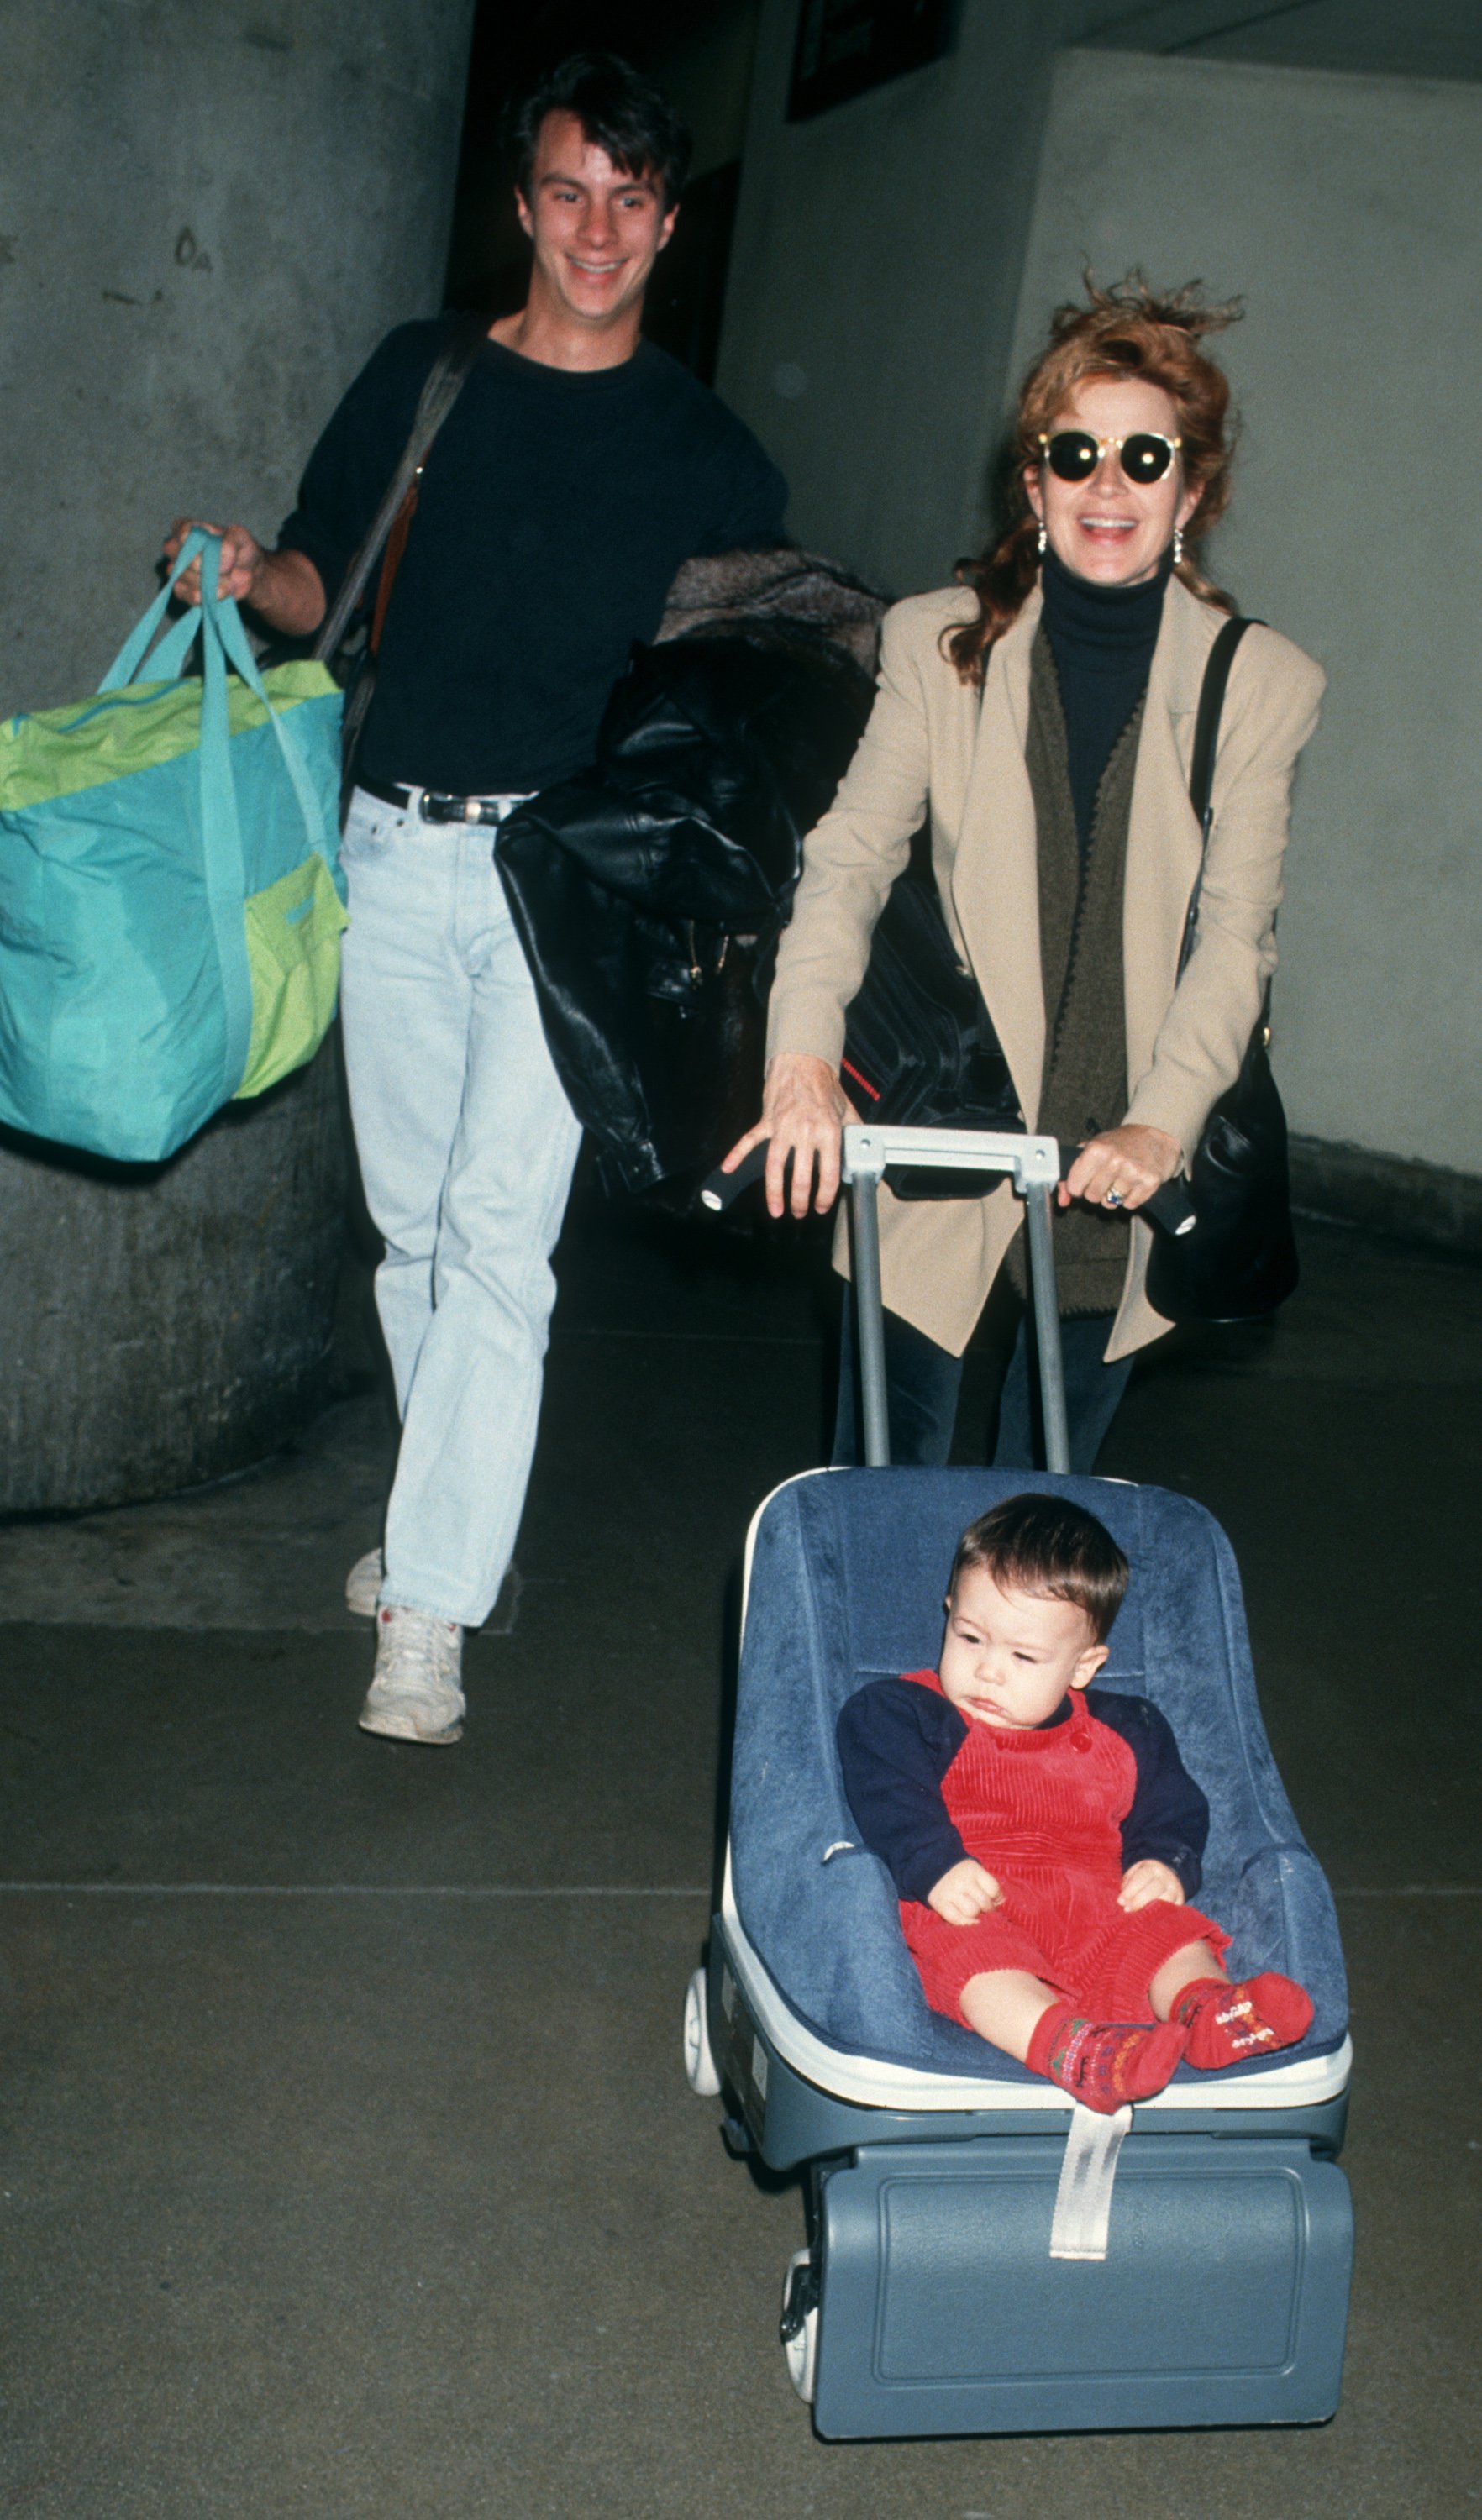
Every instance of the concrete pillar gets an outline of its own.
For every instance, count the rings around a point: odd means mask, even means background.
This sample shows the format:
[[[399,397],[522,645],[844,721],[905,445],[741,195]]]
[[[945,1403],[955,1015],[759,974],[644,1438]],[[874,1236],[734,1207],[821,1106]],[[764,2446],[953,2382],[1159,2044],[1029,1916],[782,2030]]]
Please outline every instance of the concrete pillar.
[[[0,556],[0,712],[63,703],[91,690],[150,594],[162,528],[178,511],[247,521],[269,538],[292,501],[303,459],[339,394],[384,330],[438,306],[457,160],[472,0],[361,0],[354,9],[313,10],[283,0],[6,0],[0,43],[0,472],[7,488]],[[342,1202],[344,1154],[330,1055],[261,1103],[236,1106],[167,1167],[113,1178],[14,1141],[0,1141],[0,1511],[121,1502],[229,1471],[283,1442],[307,1404],[329,1332]]]
[[[342,1244],[346,1151],[333,1038],[314,1061],[257,1102],[233,1105],[165,1166],[112,1167],[60,1156],[0,1132],[0,1513],[131,1503],[223,1475],[278,1450],[319,1401]]]
[[[438,305],[457,158],[472,0],[359,0],[354,9],[312,9],[285,0],[6,0],[0,43],[0,472],[6,483],[6,527],[0,550],[0,714],[70,700],[94,684],[149,594],[162,526],[177,510],[232,515],[270,534],[292,503],[303,458],[344,385],[386,328]]]

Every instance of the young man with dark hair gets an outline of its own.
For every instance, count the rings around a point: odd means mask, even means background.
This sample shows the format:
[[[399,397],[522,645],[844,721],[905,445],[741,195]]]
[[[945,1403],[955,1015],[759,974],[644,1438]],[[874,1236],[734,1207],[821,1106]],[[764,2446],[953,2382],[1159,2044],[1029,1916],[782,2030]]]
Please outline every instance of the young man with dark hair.
[[[377,1615],[377,1669],[360,1720],[367,1730],[416,1742],[454,1742],[462,1731],[461,1633],[485,1619],[510,1562],[532,1457],[554,1283],[551,1266],[580,1135],[545,1044],[531,979],[492,858],[494,828],[516,801],[586,765],[606,700],[635,640],[653,636],[674,572],[688,558],[781,540],[786,486],[749,431],[679,365],[640,336],[644,291],[673,229],[689,145],[659,90],[611,55],[583,54],[561,64],[510,116],[518,217],[534,250],[525,305],[494,324],[427,459],[381,641],[343,843],[351,923],[345,938],[341,1013],[355,1135],[370,1210],[386,1242],[376,1290],[403,1425],[383,1547],[352,1570],[347,1598]],[[404,325],[382,342],[329,423],[273,552],[239,525],[225,529],[221,586],[281,631],[303,637],[318,628],[397,466],[425,382],[456,317]]]
[[[550,113],[573,114],[589,140],[624,175],[646,175],[656,184],[664,210],[674,209],[684,190],[691,157],[691,140],[661,91],[652,83],[637,76],[611,53],[586,52],[570,55],[510,104],[503,118],[501,137],[518,198],[528,204],[534,192],[536,160],[543,127]]]

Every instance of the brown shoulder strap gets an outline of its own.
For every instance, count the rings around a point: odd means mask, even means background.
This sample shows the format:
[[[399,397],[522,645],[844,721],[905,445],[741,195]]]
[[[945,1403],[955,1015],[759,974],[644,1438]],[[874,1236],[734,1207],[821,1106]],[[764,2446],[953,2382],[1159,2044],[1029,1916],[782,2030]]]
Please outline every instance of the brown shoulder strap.
[[[337,650],[378,560],[385,550],[392,583],[416,502],[416,482],[434,438],[455,404],[488,332],[488,317],[477,313],[461,315],[433,363],[422,391],[409,439],[367,534],[348,568],[345,579],[316,640],[312,654],[327,662]],[[373,643],[378,638],[391,587],[383,572],[373,627]],[[401,529],[393,562],[388,545],[398,523]]]
[[[368,641],[371,655],[378,656],[383,623],[418,501],[421,472],[421,467],[408,489],[387,535]]]

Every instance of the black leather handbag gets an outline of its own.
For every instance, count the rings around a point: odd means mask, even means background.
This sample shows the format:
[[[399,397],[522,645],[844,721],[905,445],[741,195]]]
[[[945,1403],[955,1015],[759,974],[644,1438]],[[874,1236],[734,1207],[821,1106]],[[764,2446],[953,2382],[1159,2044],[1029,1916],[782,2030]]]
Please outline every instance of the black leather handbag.
[[[847,1011],[840,1081],[863,1118],[900,1126],[1019,1132],[1023,1126],[1011,1075],[976,981],[959,963],[919,835],[911,865],[897,878],[875,928],[865,979]],[[982,1173],[891,1169],[890,1190],[899,1198],[981,1197],[996,1184]]]
[[[1238,1323],[1266,1317],[1294,1290],[1300,1272],[1290,1211],[1287,1135],[1284,1112],[1270,1063],[1270,989],[1235,1079],[1209,1115],[1193,1157],[1190,1188],[1196,1222],[1180,1238],[1155,1232],[1146,1281],[1146,1295],[1155,1310],[1170,1322]],[[1249,622],[1237,616],[1222,627],[1207,660],[1196,724],[1190,792],[1207,847],[1212,824],[1211,787],[1220,716],[1234,653]],[[1181,977],[1196,938],[1203,860],[1187,914],[1179,969]]]

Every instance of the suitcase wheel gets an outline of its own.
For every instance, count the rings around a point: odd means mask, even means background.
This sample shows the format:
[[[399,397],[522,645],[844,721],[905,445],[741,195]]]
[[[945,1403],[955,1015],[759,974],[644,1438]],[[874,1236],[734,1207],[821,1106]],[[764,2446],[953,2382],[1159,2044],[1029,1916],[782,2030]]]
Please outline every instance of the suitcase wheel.
[[[693,2092],[701,2096],[712,2097],[721,2092],[721,2082],[710,2045],[706,2015],[706,1986],[704,1969],[698,1967],[691,1977],[686,1992],[683,2028],[683,2049],[686,2075]]]
[[[819,2282],[809,2249],[802,2249],[790,2259],[785,2277],[780,2324],[780,2334],[789,2378],[803,2404],[812,2406],[816,2389],[819,2318]]]

